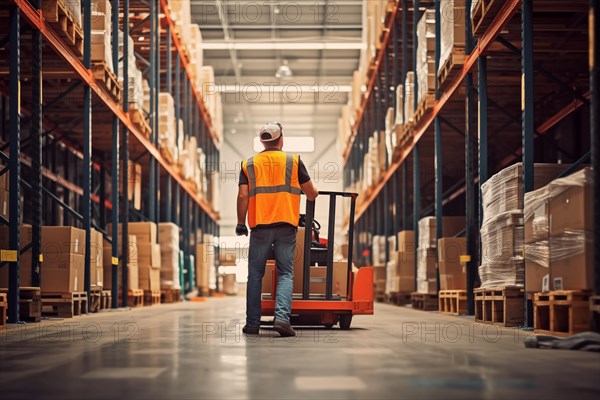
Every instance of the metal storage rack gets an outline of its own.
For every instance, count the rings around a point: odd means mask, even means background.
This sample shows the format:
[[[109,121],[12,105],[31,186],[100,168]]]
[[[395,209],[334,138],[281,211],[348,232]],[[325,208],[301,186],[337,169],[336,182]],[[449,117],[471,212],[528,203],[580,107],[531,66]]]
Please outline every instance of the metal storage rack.
[[[467,267],[468,314],[474,314],[473,286],[478,278],[479,244],[479,228],[481,213],[480,187],[492,174],[522,158],[524,193],[533,190],[534,158],[539,162],[593,163],[595,182],[598,182],[599,161],[598,126],[599,108],[598,47],[600,2],[596,0],[560,1],[506,0],[487,1],[487,25],[473,38],[470,14],[472,0],[466,0],[465,26],[466,34],[466,61],[442,92],[436,85],[435,106],[415,126],[409,144],[404,147],[398,160],[391,163],[383,176],[357,207],[355,222],[358,231],[355,259],[359,260],[363,250],[369,247],[368,234],[390,235],[405,229],[413,229],[418,242],[418,220],[434,212],[437,224],[437,238],[441,237],[441,218],[444,213],[466,213],[467,252],[472,257]],[[440,21],[442,1],[397,0],[393,9],[387,16],[381,48],[369,70],[369,82],[357,120],[343,156],[345,168],[344,186],[352,185],[362,174],[362,159],[367,150],[368,139],[374,130],[383,131],[386,107],[396,107],[394,88],[405,80],[406,75],[416,64],[416,26],[425,7],[435,9],[436,21]],[[594,187],[594,230],[596,238],[600,237],[599,205],[600,193],[597,183]],[[560,135],[560,124],[571,123],[573,129],[585,132],[588,128],[581,120],[589,120],[589,135]],[[596,294],[600,292],[600,254],[596,239],[594,265]],[[436,23],[436,72],[440,57],[439,23]],[[531,325],[531,304],[526,306],[526,324]],[[391,250],[386,240],[387,261]],[[588,24],[591,24],[589,43],[588,49]],[[587,151],[588,140],[592,151]]]
[[[98,228],[112,245],[113,257],[112,308],[118,307],[117,262],[121,253],[122,303],[127,305],[127,225],[130,220],[177,223],[181,228],[181,248],[185,255],[185,280],[182,292],[194,288],[192,256],[195,252],[194,244],[204,240],[197,233],[219,235],[219,216],[163,155],[158,146],[158,96],[160,91],[170,91],[174,97],[176,114],[184,117],[186,135],[196,135],[199,145],[207,155],[207,165],[217,173],[219,169],[219,142],[201,96],[190,83],[189,57],[176,34],[167,1],[112,0],[112,29],[136,36],[136,61],[147,66],[143,72],[150,82],[151,106],[146,115],[153,132],[149,138],[133,123],[128,112],[128,87],[123,87],[121,104],[91,71],[91,0],[82,0],[83,36],[82,57],[77,55],[77,46],[70,44],[43,18],[41,0],[12,0],[0,6],[0,19],[7,22],[0,27],[0,52],[5,55],[0,65],[4,82],[0,82],[2,119],[0,135],[2,139],[0,175],[9,174],[10,182],[9,218],[0,221],[9,226],[9,251],[2,251],[2,266],[9,269],[8,322],[18,322],[19,268],[32,268],[34,285],[39,285],[42,254],[40,228],[44,224],[78,225],[87,232],[86,254],[90,254],[90,228]],[[108,190],[107,186],[117,189],[128,174],[126,161],[119,175],[120,160],[134,160],[142,165],[147,192],[141,213],[129,205],[127,184],[122,184],[122,190]],[[23,220],[32,224],[33,238],[32,243],[24,243],[18,235],[22,219],[22,194],[27,205]],[[118,71],[118,58],[128,65],[127,39],[120,54],[116,34],[112,40],[113,70]],[[117,243],[117,237],[109,238],[104,228],[109,220],[115,233],[119,222],[123,223],[124,243]],[[16,253],[32,250],[32,265],[22,266]],[[90,259],[86,256],[84,290],[90,291]],[[142,44],[140,30],[145,30],[148,39]],[[128,82],[126,67],[123,82]]]

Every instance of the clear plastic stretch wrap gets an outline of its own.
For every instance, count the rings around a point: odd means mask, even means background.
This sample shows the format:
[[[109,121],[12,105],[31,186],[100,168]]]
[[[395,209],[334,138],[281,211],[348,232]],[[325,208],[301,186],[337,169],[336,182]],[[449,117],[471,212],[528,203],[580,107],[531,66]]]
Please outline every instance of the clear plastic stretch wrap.
[[[431,9],[426,9],[417,25],[417,37],[418,41],[417,52],[417,75],[418,89],[417,98],[420,102],[427,90],[432,90],[433,86],[430,85],[431,81],[427,78],[431,72],[435,80],[435,10]],[[433,71],[430,71],[429,64],[433,64]]]
[[[517,209],[523,209],[522,195],[523,185],[523,176],[522,163],[517,163],[500,171],[481,185],[483,212],[483,220],[484,222],[500,213]],[[537,163],[534,167],[534,189],[541,188],[551,181],[570,165],[564,164],[549,164]]]
[[[479,268],[479,272],[482,288],[500,288],[508,286],[514,286],[523,287],[524,283],[524,264],[522,256],[513,258],[498,262],[483,263]]]
[[[446,60],[450,57],[453,48],[455,44],[464,47],[464,44],[465,0],[443,0],[441,3],[441,13],[440,36],[441,48],[439,69],[442,69]]]
[[[554,180],[547,185],[537,190],[525,194],[524,218],[525,222],[525,260],[541,267],[551,268],[565,261],[582,255],[591,248],[592,233],[578,225],[576,216],[568,214],[566,218],[572,218],[573,227],[566,226],[564,230],[557,229],[554,225],[551,233],[551,222],[554,218],[555,226],[560,215],[551,213],[562,213],[560,206],[563,202],[567,204],[573,201],[572,197],[567,197],[561,202],[559,198],[569,190],[589,188],[593,183],[591,168],[586,168],[566,177]],[[579,204],[574,205],[580,212],[585,213],[585,204]]]
[[[419,241],[418,248],[436,248],[436,237],[431,235],[435,235],[436,217],[426,217],[421,219],[418,223],[419,235]],[[435,229],[430,229],[433,227]]]
[[[485,222],[480,229],[482,258],[482,263],[495,263],[512,258],[522,257],[523,251],[523,239],[524,235],[523,220],[523,215],[520,209],[502,213],[496,217]]]
[[[374,266],[382,266],[386,264],[386,256],[385,249],[386,237],[384,236],[377,235],[373,236],[372,253],[372,260]]]
[[[419,248],[417,251],[417,291],[421,293],[430,293],[436,291],[437,287],[436,266],[436,250],[428,248]]]

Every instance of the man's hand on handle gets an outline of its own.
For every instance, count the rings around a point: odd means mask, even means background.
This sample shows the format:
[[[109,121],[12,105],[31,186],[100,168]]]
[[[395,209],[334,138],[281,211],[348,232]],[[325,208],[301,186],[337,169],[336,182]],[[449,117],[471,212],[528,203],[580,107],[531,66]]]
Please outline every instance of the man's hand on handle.
[[[248,230],[245,224],[237,224],[235,230],[237,236],[248,236]]]

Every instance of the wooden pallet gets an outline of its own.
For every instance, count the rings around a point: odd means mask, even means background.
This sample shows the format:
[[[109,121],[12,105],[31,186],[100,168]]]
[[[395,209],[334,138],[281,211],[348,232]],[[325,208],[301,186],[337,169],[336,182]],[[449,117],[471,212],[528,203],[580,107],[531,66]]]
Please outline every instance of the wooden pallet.
[[[392,304],[397,306],[401,306],[406,305],[411,303],[411,295],[413,294],[406,292],[392,292],[385,295],[385,302],[388,304]]]
[[[547,293],[534,293],[534,330],[536,334],[545,334],[554,336],[565,337],[570,336],[576,333],[587,331],[590,329],[590,303],[591,291],[569,290],[562,291],[554,291]]]
[[[129,289],[128,292],[128,306],[132,308],[141,307],[144,305],[144,291],[141,289]],[[122,307],[122,299],[123,298],[119,297],[119,302]]]
[[[160,304],[161,300],[161,294],[160,290],[155,290],[157,291],[144,291],[144,306],[150,306],[158,304]]]
[[[146,138],[149,138],[151,134],[151,127],[148,121],[144,117],[143,111],[137,108],[138,107],[133,107],[128,110],[129,117],[133,124],[137,126],[139,130],[143,133]],[[132,106],[130,103],[130,107]]]
[[[7,298],[7,294],[3,293],[0,293],[0,330],[5,329],[6,325],[7,317],[7,309],[8,305]]]
[[[86,292],[44,292],[42,295],[42,315],[55,316],[61,318],[71,318],[88,313],[88,298]]]
[[[439,299],[438,304],[439,312],[444,313],[456,315],[461,315],[466,314],[467,310],[467,290],[441,290],[439,293]]]
[[[102,290],[101,294],[100,305],[100,309],[103,310],[110,309],[111,307],[112,295],[111,290]]]
[[[435,93],[431,92],[427,92],[424,96],[420,101],[417,109],[414,115],[415,124],[418,124],[420,121],[422,119],[431,112],[435,103]]]
[[[83,56],[83,29],[76,20],[70,9],[66,8],[66,2],[69,0],[46,0],[42,2],[43,16],[47,23],[52,26],[59,36],[63,38],[77,56]]]
[[[486,31],[505,3],[503,0],[477,0],[477,3],[474,8],[471,17],[473,33],[474,36],[481,36]]]
[[[600,332],[600,296],[590,296],[590,313],[591,329],[596,332]]]
[[[425,311],[436,311],[438,308],[438,293],[423,293],[413,292],[411,295],[411,303],[413,308]]]
[[[524,288],[512,287],[496,289],[486,289],[480,288],[474,290],[475,304],[475,321],[485,323],[495,324],[508,327],[523,326],[524,318]]]
[[[101,286],[97,286],[90,289],[89,304],[89,311],[90,313],[94,313],[98,312],[101,308],[102,288]]]
[[[19,321],[36,322],[41,321],[41,291],[39,287],[19,287]],[[8,298],[8,289],[0,289],[0,293],[4,293]]]
[[[109,93],[114,100],[118,102],[120,98],[122,90],[122,86],[118,81],[117,77],[110,67],[106,62],[97,62],[92,65],[92,71],[94,76],[96,80],[100,85],[103,88]]]
[[[465,59],[465,50],[466,49],[454,46],[452,50],[449,57],[444,63],[438,72],[437,78],[438,80],[438,86],[441,91],[445,90],[450,83],[460,72],[464,63]]]
[[[171,303],[180,302],[181,300],[181,289],[161,289],[161,303]]]

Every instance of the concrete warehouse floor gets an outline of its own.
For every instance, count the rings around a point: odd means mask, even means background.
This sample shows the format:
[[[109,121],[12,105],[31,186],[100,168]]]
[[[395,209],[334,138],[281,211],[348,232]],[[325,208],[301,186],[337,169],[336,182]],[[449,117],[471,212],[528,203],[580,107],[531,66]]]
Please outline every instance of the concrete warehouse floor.
[[[355,318],[352,331],[303,329],[297,339],[274,338],[272,331],[265,329],[258,339],[244,339],[241,335],[245,302],[242,296],[225,298],[212,298],[203,303],[182,303],[125,311],[108,312],[65,320],[49,320],[23,327],[9,326],[7,331],[0,333],[0,398],[114,399],[210,398],[331,399],[354,398],[377,399],[420,398],[482,398],[553,399],[575,395],[579,398],[597,398],[600,393],[600,354],[569,351],[525,349],[522,342],[527,333],[474,323],[471,318],[447,316],[380,304],[376,305],[376,316]]]

